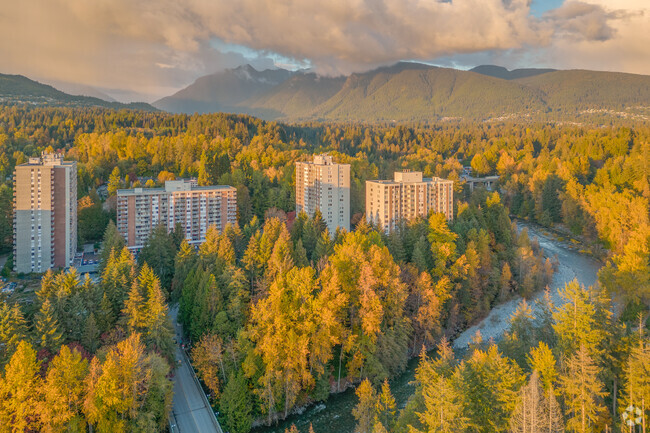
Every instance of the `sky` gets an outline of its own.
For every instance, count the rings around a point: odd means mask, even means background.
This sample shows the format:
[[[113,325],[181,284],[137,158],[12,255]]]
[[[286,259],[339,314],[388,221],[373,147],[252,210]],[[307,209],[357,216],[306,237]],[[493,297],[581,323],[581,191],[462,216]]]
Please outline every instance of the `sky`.
[[[70,83],[93,87],[123,102],[136,100],[153,101],[189,85],[198,77],[245,64],[261,69],[279,67],[290,69],[310,69],[322,75],[338,75],[364,71],[403,60],[424,62],[436,65],[466,69],[482,64],[495,64],[512,69],[522,67],[548,67],[562,69],[588,69],[650,74],[650,0],[225,0],[4,0],[0,12],[0,73],[20,74],[46,83]]]

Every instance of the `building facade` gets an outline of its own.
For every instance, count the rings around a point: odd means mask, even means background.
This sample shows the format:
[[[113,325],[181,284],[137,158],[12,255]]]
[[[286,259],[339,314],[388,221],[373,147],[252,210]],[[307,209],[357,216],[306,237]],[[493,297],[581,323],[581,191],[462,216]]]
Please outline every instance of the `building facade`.
[[[179,223],[184,232],[185,238],[191,244],[201,244],[205,239],[206,231],[210,225],[214,225],[221,232],[227,224],[237,224],[237,189],[230,186],[210,186],[200,187],[193,181],[185,180],[165,181],[165,188],[136,188],[117,191],[117,228],[125,239],[127,247],[132,250],[139,250],[144,246],[152,230],[161,224],[171,232]]]
[[[375,224],[386,233],[393,231],[402,220],[407,221],[414,219],[420,216],[426,217],[431,210],[437,213],[443,213],[450,222],[453,218],[453,181],[439,178],[423,178],[421,172],[402,171],[394,173],[394,180],[382,180],[366,181],[366,218],[368,222]]]
[[[350,231],[350,164],[335,164],[330,155],[314,155],[312,162],[296,162],[296,213],[303,211],[311,217],[319,209],[331,235],[333,235],[338,227]]]
[[[77,244],[77,170],[75,161],[64,161],[60,154],[44,154],[40,157],[32,158],[26,163],[16,166],[14,176],[14,271],[24,273],[36,272],[40,273],[52,268],[64,268],[72,264]]]

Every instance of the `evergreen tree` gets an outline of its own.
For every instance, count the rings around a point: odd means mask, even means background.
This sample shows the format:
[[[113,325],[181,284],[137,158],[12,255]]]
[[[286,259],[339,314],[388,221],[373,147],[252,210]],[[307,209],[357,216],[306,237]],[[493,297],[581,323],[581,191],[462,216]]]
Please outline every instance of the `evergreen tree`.
[[[56,351],[61,344],[63,339],[63,334],[59,328],[59,324],[54,316],[52,307],[49,299],[46,299],[39,311],[35,316],[35,344],[37,344],[39,348],[46,349],[53,353]]]
[[[124,237],[119,232],[114,222],[110,220],[105,230],[103,238],[102,247],[100,254],[100,260],[99,265],[100,272],[108,266],[108,261],[112,253],[119,253],[125,247]]]
[[[97,318],[96,320],[100,333],[106,332],[114,326],[116,320],[113,311],[112,305],[106,293],[104,291],[97,313]]]
[[[181,294],[183,285],[191,270],[195,266],[196,260],[196,254],[193,247],[184,239],[180,245],[177,255],[175,256],[174,271],[174,276],[172,281],[171,292],[172,300],[178,300]]]
[[[415,244],[412,256],[412,261],[420,272],[428,271],[431,267],[430,262],[430,247],[425,236],[421,236]]]
[[[459,384],[461,392],[466,403],[466,415],[469,419],[469,425],[475,430],[482,433],[495,432],[506,432],[509,426],[508,421],[517,403],[517,393],[524,380],[521,370],[515,362],[502,356],[498,351],[495,345],[491,345],[486,352],[476,349],[470,358],[459,367]]]
[[[90,313],[85,323],[81,341],[82,345],[90,352],[93,353],[99,348],[100,344],[99,338],[101,333],[94,315],[93,313]]]
[[[329,231],[325,230],[320,236],[317,241],[313,255],[314,263],[318,263],[322,259],[329,257],[334,251],[334,246],[330,237]]]
[[[19,305],[15,304],[11,307],[3,302],[0,305],[0,365],[4,365],[9,359],[17,348],[19,343],[27,338],[28,330],[28,326]]]
[[[252,425],[253,417],[251,407],[251,397],[246,380],[242,372],[240,371],[236,373],[231,372],[227,383],[222,394],[219,404],[224,417],[226,428],[233,433],[245,433],[249,431]]]
[[[146,263],[159,278],[162,287],[169,289],[171,285],[174,272],[174,262],[176,254],[176,246],[172,235],[168,232],[166,227],[161,224],[154,228],[148,238],[146,243],[138,255],[138,262],[141,264]]]

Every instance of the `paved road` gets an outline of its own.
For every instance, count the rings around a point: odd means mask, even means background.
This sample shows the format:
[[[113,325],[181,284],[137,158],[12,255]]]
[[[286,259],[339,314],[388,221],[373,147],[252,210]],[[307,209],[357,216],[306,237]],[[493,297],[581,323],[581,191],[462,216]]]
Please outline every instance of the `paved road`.
[[[176,359],[181,361],[181,365],[177,367],[174,379],[174,392],[172,412],[173,415],[171,423],[177,426],[171,429],[173,433],[222,433],[215,427],[212,413],[212,409],[206,405],[201,390],[193,378],[187,358],[183,356],[181,349],[176,347]],[[181,341],[181,327],[176,321],[176,308],[170,312],[175,326],[177,341]]]

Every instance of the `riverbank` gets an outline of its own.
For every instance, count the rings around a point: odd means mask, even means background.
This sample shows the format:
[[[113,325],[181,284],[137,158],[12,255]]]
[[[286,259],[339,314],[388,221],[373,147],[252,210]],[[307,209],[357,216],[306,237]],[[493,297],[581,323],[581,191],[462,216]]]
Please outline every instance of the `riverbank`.
[[[596,284],[598,271],[602,265],[600,261],[582,252],[570,241],[558,240],[545,229],[532,223],[518,221],[516,226],[520,229],[527,228],[531,238],[536,237],[546,257],[552,258],[557,257],[558,266],[549,289],[554,303],[559,306],[561,302],[558,292],[567,283],[576,278],[581,285],[590,286]],[[253,433],[282,433],[294,423],[301,432],[308,431],[310,423],[316,433],[326,433],[334,431],[345,433],[353,431],[355,423],[351,411],[356,404],[354,389],[349,389],[343,393],[332,395],[324,402],[303,409],[301,414],[289,416],[288,419],[275,426],[255,428]],[[509,320],[522,298],[518,297],[495,306],[485,318],[459,335],[452,343],[454,348],[459,350],[466,348],[469,341],[479,330],[485,340],[492,338],[497,341],[509,325]],[[419,359],[415,357],[409,361],[406,371],[390,383],[392,392],[400,409],[404,407],[408,399],[415,392],[412,383]],[[529,304],[534,305],[534,301],[545,294],[539,291],[528,300]]]

